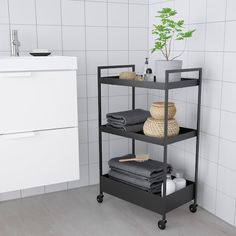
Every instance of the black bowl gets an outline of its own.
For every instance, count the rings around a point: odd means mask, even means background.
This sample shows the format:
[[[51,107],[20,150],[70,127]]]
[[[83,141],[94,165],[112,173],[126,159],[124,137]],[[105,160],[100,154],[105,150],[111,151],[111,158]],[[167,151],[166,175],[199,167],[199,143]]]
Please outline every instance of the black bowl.
[[[30,52],[30,55],[35,56],[48,56],[52,53],[50,52]]]

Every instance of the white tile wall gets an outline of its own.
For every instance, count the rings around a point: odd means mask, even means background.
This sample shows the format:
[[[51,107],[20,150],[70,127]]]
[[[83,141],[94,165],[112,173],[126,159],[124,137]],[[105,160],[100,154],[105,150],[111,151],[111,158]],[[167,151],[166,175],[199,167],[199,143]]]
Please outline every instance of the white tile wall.
[[[40,194],[47,192],[57,191],[75,188],[86,185],[98,183],[98,154],[97,87],[97,66],[102,65],[123,64],[136,63],[139,71],[142,71],[142,66],[148,54],[148,0],[140,0],[136,1],[126,0],[79,0],[75,1],[71,0],[0,0],[0,56],[10,55],[9,29],[15,28],[19,30],[19,39],[21,43],[20,51],[23,55],[27,55],[29,51],[35,48],[47,48],[53,50],[54,54],[59,55],[76,56],[78,60],[78,94],[80,142],[80,163],[81,179],[77,181],[42,187],[1,194],[0,201]],[[130,101],[128,89],[121,89],[105,86],[102,89],[103,119],[108,111],[117,111],[120,109],[128,109]],[[110,157],[128,153],[129,149],[129,144],[128,140],[104,135],[103,149],[104,155],[104,171],[107,171],[107,162]],[[138,90],[137,104],[141,106],[146,106],[147,98],[147,94],[146,90]],[[146,148],[146,145],[141,144],[139,150],[140,151]]]
[[[184,19],[188,27],[196,29],[194,36],[188,43],[187,49],[185,53],[184,64],[188,67],[203,67],[203,76],[204,76],[202,96],[201,136],[200,149],[200,166],[199,177],[200,181],[198,194],[199,200],[199,204],[207,210],[233,225],[235,225],[236,215],[235,205],[236,197],[236,189],[233,184],[236,180],[236,108],[235,104],[236,100],[236,73],[234,68],[236,67],[235,57],[236,45],[236,17],[235,13],[236,7],[236,0],[223,0],[219,1],[211,0],[150,0],[149,13],[149,24],[150,30],[155,20],[154,16],[157,10],[167,6],[173,6],[180,13],[180,17]],[[170,161],[180,168],[180,163],[184,162],[186,176],[192,179],[194,168],[194,146],[195,144],[194,139],[186,141],[181,150],[171,147],[169,154]],[[185,125],[191,127],[196,127],[196,89],[189,89],[185,101],[184,90],[182,98],[178,93],[171,93],[171,99],[178,103],[186,101],[186,114]],[[149,96],[149,103],[155,99],[160,99],[160,97],[155,97],[153,92]],[[150,47],[152,47],[153,40],[151,34],[149,36]],[[181,50],[181,43],[174,49]],[[184,111],[181,109],[177,108],[177,114]],[[158,58],[158,56],[149,55],[153,58]],[[160,155],[160,152],[154,151]],[[175,162],[172,161],[176,157]]]

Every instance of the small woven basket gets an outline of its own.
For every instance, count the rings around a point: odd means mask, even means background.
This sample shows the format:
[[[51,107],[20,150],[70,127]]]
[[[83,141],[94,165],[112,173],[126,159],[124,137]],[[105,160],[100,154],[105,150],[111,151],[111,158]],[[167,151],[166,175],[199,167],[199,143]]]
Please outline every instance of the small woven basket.
[[[148,136],[160,138],[163,138],[164,136],[164,120],[158,120],[151,117],[149,117],[144,124],[143,129],[144,134]],[[168,120],[168,137],[172,137],[178,135],[180,130],[179,125],[175,119],[172,119]]]
[[[152,117],[159,120],[163,120],[164,118],[165,109],[165,105],[164,102],[153,102],[150,108],[150,112]],[[176,114],[176,108],[174,103],[173,102],[169,102],[168,105],[168,119],[173,119]]]

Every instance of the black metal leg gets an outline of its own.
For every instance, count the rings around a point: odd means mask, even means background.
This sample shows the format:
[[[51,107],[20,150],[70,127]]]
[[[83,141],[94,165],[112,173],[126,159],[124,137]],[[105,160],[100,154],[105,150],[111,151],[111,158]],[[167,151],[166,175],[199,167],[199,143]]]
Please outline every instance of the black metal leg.
[[[132,110],[136,109],[135,108],[135,87],[132,87]],[[132,154],[135,154],[135,139],[132,139]]]
[[[199,159],[199,154],[200,136],[200,126],[201,108],[201,98],[202,80],[202,69],[199,69],[199,79],[198,96],[198,100],[197,117],[197,130],[196,145],[196,149],[195,166],[195,181],[194,198],[194,203],[189,206],[190,211],[194,213],[197,211],[197,199],[198,181],[198,177]]]
[[[100,129],[101,125],[102,125],[102,121],[101,106],[101,86],[100,79],[99,79],[101,76],[101,70],[102,69],[98,68],[98,119],[99,123],[98,121],[99,128],[98,126],[99,134],[99,176],[101,177],[103,173],[102,166],[102,133]],[[103,195],[101,183],[100,181],[100,193],[97,197],[97,200],[100,204],[103,200]]]

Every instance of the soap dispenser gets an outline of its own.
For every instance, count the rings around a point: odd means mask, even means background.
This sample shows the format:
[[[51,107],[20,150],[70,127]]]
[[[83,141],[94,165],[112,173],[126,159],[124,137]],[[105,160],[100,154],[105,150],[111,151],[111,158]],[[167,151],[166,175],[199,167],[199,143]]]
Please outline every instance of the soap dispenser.
[[[175,182],[172,180],[171,175],[172,174],[167,174],[166,179],[167,177],[166,182],[166,195],[173,194],[171,193],[175,192]],[[162,188],[161,193],[162,193],[161,195],[163,196],[163,193],[164,183],[162,183]]]
[[[177,191],[185,187],[186,185],[186,181],[183,177],[183,174],[179,173],[176,173],[175,175],[176,179],[175,177],[174,180],[173,180],[175,184],[176,191]]]
[[[145,62],[143,76],[144,74],[144,80],[149,81],[153,80],[151,79],[152,75],[152,70],[149,66],[148,58],[146,58]]]

